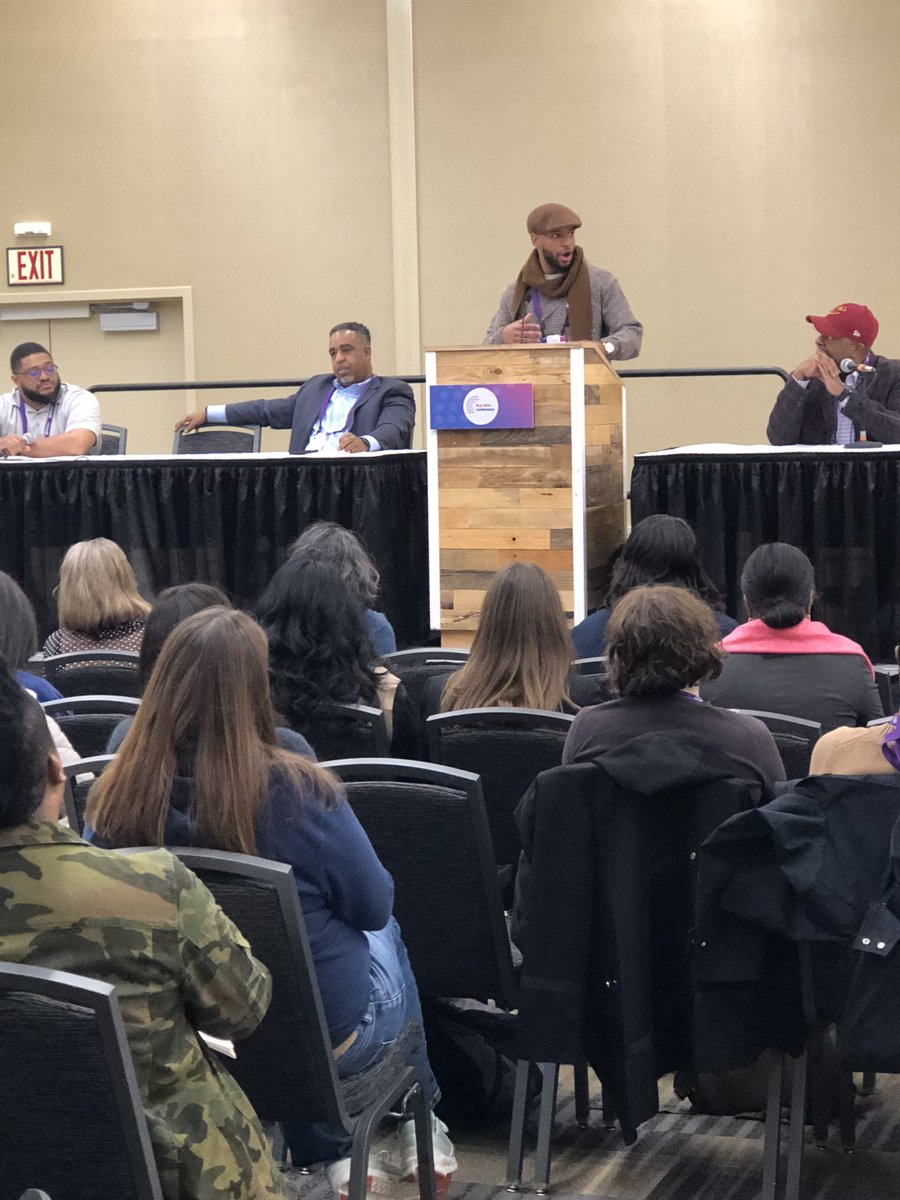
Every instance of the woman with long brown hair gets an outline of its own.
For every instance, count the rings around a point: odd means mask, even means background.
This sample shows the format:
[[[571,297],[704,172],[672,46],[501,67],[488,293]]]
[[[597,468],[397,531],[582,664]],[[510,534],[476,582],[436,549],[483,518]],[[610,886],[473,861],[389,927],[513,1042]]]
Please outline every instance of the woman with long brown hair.
[[[91,790],[87,810],[86,839],[112,847],[143,845],[199,845],[276,859],[292,866],[340,1076],[352,1075],[375,1063],[408,1019],[421,1024],[418,995],[392,909],[393,884],[333,777],[313,762],[284,748],[289,731],[277,731],[269,692],[267,640],[263,631],[247,614],[215,606],[182,620],[166,639],[145,690],[139,710],[117,756]],[[337,1191],[347,1191],[349,1139],[319,1128],[289,1122],[285,1132],[296,1166],[332,1158],[331,1180]],[[436,1170],[448,1180],[456,1164],[445,1128],[433,1117]],[[403,1124],[399,1138],[403,1171],[414,1171],[415,1145],[411,1121]],[[422,1037],[410,1054],[431,1082],[432,1108],[439,1098]]]
[[[535,709],[574,711],[583,703],[590,703],[600,698],[587,694],[585,679],[570,675],[574,655],[559,593],[546,572],[535,563],[515,561],[496,573],[486,592],[477,629],[467,662],[450,676],[431,679],[424,690],[423,716],[437,712],[483,707],[522,707]]]

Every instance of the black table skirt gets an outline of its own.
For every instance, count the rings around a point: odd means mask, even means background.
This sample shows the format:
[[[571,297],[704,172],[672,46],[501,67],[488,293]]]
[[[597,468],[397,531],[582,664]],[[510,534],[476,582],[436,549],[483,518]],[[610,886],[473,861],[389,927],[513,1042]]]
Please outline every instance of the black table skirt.
[[[17,579],[34,602],[42,636],[57,626],[52,593],[65,550],[74,542],[104,535],[123,547],[135,569],[142,592],[150,599],[162,588],[178,583],[204,580],[223,587],[238,607],[250,608],[285,557],[288,546],[307,524],[318,519],[333,520],[356,532],[381,571],[381,601],[401,646],[420,645],[428,639],[426,470],[424,453],[356,456],[351,459],[237,457],[229,460],[194,457],[130,460],[79,459],[61,463],[10,463],[0,467],[0,568]]]
[[[855,451],[820,455],[783,452],[762,455],[644,455],[635,460],[631,488],[632,523],[654,512],[684,517],[696,529],[704,551],[704,560],[732,615],[743,619],[739,578],[745,560],[759,544],[775,541],[790,542],[808,554],[816,572],[817,600],[812,614],[835,630],[861,643],[873,660],[894,662],[894,648],[900,636],[900,453]]]

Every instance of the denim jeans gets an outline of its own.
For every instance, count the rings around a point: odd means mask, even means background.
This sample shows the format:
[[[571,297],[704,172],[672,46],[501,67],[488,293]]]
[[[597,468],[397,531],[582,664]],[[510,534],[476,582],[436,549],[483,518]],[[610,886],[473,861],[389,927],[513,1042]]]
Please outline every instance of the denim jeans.
[[[356,1029],[356,1039],[336,1062],[338,1077],[343,1078],[359,1073],[379,1060],[397,1038],[407,1020],[423,1023],[418,991],[398,924],[392,916],[383,930],[365,933],[370,951],[370,998],[368,1007]],[[283,1123],[284,1135],[295,1167],[347,1157],[353,1141],[342,1131],[324,1122],[304,1122],[291,1120]],[[408,1064],[419,1068],[425,1081],[429,1106],[433,1109],[440,1098],[440,1092],[431,1070],[423,1032],[409,1053]]]

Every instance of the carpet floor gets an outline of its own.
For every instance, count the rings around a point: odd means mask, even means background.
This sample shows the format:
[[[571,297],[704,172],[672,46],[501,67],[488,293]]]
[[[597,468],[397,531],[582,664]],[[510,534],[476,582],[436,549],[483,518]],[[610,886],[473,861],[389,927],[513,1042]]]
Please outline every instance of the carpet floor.
[[[558,1198],[585,1196],[606,1200],[753,1200],[760,1195],[763,1142],[763,1120],[753,1117],[715,1117],[692,1114],[689,1103],[675,1098],[668,1081],[661,1082],[661,1113],[641,1127],[636,1144],[625,1147],[617,1130],[605,1130],[598,1111],[593,1111],[588,1129],[576,1127],[570,1073],[562,1073],[551,1172],[552,1192]],[[875,1095],[858,1099],[857,1149],[852,1153],[841,1152],[834,1129],[832,1144],[820,1151],[808,1140],[805,1148],[801,1200],[898,1200],[900,1196],[900,1077],[880,1075]],[[466,1133],[452,1130],[459,1162],[448,1200],[510,1200],[505,1185],[507,1124]],[[332,1195],[323,1171],[304,1175],[296,1171],[289,1176],[301,1200],[329,1200]],[[531,1158],[526,1158],[524,1191],[530,1191]]]

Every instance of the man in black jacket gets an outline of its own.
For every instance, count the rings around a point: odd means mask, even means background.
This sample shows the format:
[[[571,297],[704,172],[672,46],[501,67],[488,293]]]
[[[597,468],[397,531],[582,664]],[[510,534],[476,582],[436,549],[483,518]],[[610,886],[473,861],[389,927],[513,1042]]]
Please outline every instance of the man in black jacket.
[[[367,327],[357,322],[344,322],[332,328],[328,339],[333,373],[313,376],[293,396],[272,400],[256,400],[206,408],[188,415],[176,423],[176,428],[189,433],[204,424],[258,425],[291,430],[289,450],[292,454],[317,451],[342,451],[351,453],[409,448],[415,419],[415,404],[411,387],[400,379],[374,375],[371,360],[371,336]]]
[[[863,432],[870,439],[891,444],[900,444],[900,361],[873,354],[871,348],[879,329],[877,320],[866,306],[844,302],[823,316],[808,315],[806,319],[818,332],[813,354],[798,365],[777,398],[768,422],[767,435],[772,445],[796,445],[846,444],[859,439]]]

